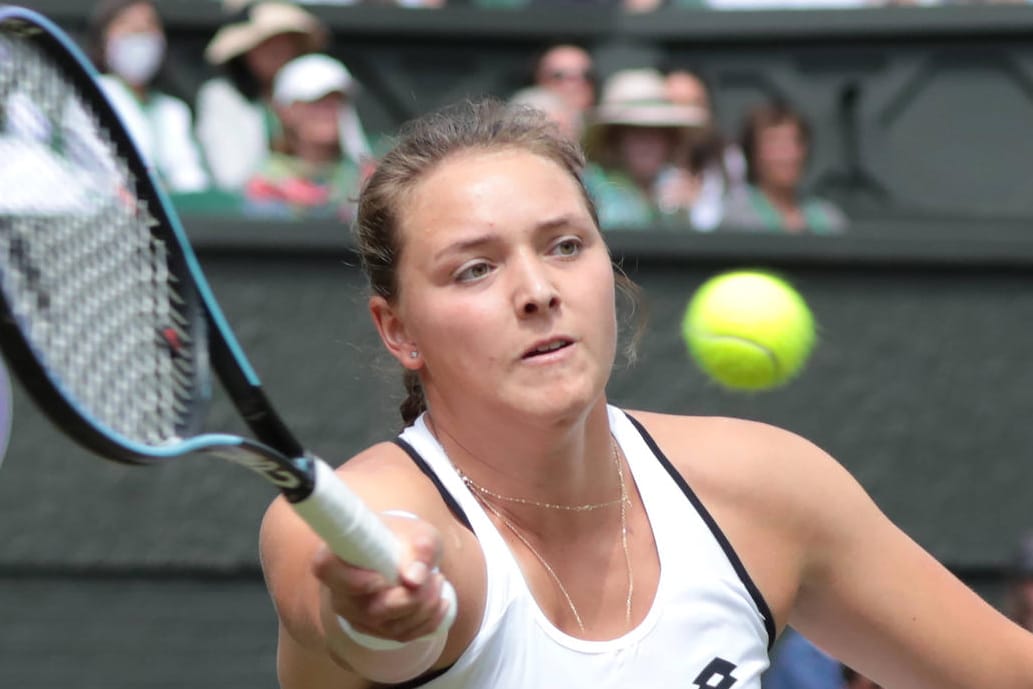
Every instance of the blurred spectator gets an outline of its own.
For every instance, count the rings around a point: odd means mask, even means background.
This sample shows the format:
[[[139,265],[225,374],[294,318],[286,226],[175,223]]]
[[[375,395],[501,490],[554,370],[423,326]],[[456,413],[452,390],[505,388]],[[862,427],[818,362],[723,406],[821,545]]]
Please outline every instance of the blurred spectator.
[[[1010,573],[1008,611],[1012,619],[1025,629],[1033,632],[1033,531],[1024,537],[1017,546]]]
[[[713,110],[709,87],[699,75],[685,68],[669,68],[665,73],[665,85],[668,99],[677,104],[697,108],[706,114],[706,120],[700,127],[689,130],[684,147],[677,159],[677,164],[696,180],[698,194],[692,203],[690,218],[692,226],[697,230],[709,231],[717,228],[723,218],[724,200],[730,190],[745,185],[745,161],[739,146],[728,142],[718,127]]]
[[[804,194],[802,186],[811,140],[809,127],[802,115],[783,103],[772,103],[754,107],[747,114],[739,141],[746,161],[747,187],[731,193],[726,200],[724,225],[735,228],[794,233],[810,232],[818,234],[840,233],[847,227],[847,218],[833,202]]]
[[[334,5],[338,6],[369,5],[394,6],[408,8],[425,8],[436,9],[445,6],[447,0],[299,0],[300,4],[313,5]]]
[[[881,685],[878,684],[845,665],[842,666],[843,687],[846,689],[881,689]]]
[[[575,7],[589,9],[620,9],[630,13],[637,13],[650,12],[666,5],[668,0],[472,0],[474,4],[481,7],[497,9],[501,8],[510,9],[532,7]]]
[[[534,61],[532,71],[533,85],[552,91],[564,99],[580,118],[584,118],[595,103],[595,77],[592,57],[584,48],[570,44],[558,44],[545,49]]]
[[[310,54],[291,61],[280,70],[274,82],[273,99],[284,128],[282,150],[273,150],[247,185],[246,194],[250,208],[264,214],[293,217],[306,216],[336,217],[349,222],[354,214],[354,201],[361,179],[372,169],[372,159],[362,127],[352,103],[357,85],[343,64],[324,54]]]
[[[511,106],[523,106],[533,108],[542,112],[553,122],[566,137],[575,142],[579,142],[582,134],[583,124],[580,114],[571,107],[566,100],[554,92],[540,87],[527,87],[516,92],[508,101]]]
[[[773,652],[770,666],[762,678],[763,689],[841,689],[844,683],[844,676],[841,664],[816,646],[793,628],[786,626]]]
[[[645,229],[661,224],[684,226],[689,225],[689,210],[698,193],[698,182],[675,165],[676,154],[682,149],[688,131],[705,123],[708,115],[698,107],[674,104],[667,99],[663,77],[654,69],[630,69],[616,72],[605,84],[600,104],[590,118],[584,141],[589,163],[584,172],[585,185],[596,203],[601,226],[605,229]]]
[[[272,103],[273,80],[282,66],[298,56],[320,50],[327,42],[327,31],[316,18],[304,10],[289,3],[276,1],[246,2],[218,31],[206,47],[205,56],[208,62],[223,69],[225,76],[213,79],[202,85],[197,95],[197,134],[216,185],[224,190],[239,191],[267,157],[274,141],[282,136],[281,124]]]
[[[882,6],[888,4],[892,4],[892,0],[731,0],[701,0],[701,6],[718,10],[779,10],[794,9],[798,10],[811,9],[849,9]],[[695,4],[698,0],[686,0],[686,3]]]
[[[198,192],[209,186],[209,180],[198,147],[193,138],[192,115],[186,103],[159,90],[154,83],[164,64],[166,55],[166,38],[162,21],[154,4],[148,0],[103,0],[94,6],[89,22],[88,33],[89,48],[98,70],[102,73],[100,84],[144,157],[153,167],[164,186],[171,192]]]

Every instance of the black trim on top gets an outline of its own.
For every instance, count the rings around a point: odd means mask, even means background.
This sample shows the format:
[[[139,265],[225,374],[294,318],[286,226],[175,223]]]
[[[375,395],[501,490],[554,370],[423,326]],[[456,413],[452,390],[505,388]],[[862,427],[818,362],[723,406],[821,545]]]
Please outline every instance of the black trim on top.
[[[625,412],[625,414],[638,431],[657,459],[682,491],[711,531],[762,615],[765,628],[769,638],[767,650],[771,650],[776,638],[774,619],[769,607],[760,591],[753,581],[733,547],[715,520],[681,474],[673,465],[639,421]]]
[[[438,670],[430,671],[418,677],[399,684],[374,684],[375,687],[387,689],[416,689],[437,678],[444,674],[451,669],[452,665]]]
[[[441,497],[455,517],[470,531],[474,531],[472,525],[463,509],[422,457],[409,443],[399,438],[394,438],[393,442],[405,452],[419,469],[434,485]]]
[[[433,484],[443,500],[456,518],[473,533],[472,526],[465,512],[419,453],[408,442],[396,437],[392,442],[405,452],[417,467]],[[429,671],[417,677],[398,684],[376,684],[375,687],[389,689],[416,689],[443,675],[451,669],[453,664],[441,669]]]

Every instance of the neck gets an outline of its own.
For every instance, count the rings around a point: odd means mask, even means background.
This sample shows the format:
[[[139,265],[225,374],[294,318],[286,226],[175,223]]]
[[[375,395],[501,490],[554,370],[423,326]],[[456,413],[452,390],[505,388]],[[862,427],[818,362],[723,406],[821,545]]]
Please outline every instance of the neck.
[[[759,188],[772,205],[778,210],[783,213],[796,211],[798,206],[798,201],[796,189],[792,187],[768,184],[760,184]]]
[[[294,156],[310,164],[317,166],[322,166],[331,164],[337,162],[341,157],[340,147],[336,143],[329,145],[318,142],[306,142],[295,138],[292,144],[292,148]]]
[[[580,418],[560,423],[514,423],[510,415],[495,415],[490,419],[477,418],[477,413],[454,415],[446,405],[430,403],[429,426],[458,470],[478,485],[500,495],[559,505],[579,505],[603,503],[617,498],[619,488],[614,468],[611,437],[605,402],[602,398]],[[571,519],[595,519],[591,511],[571,512],[515,502],[505,502],[498,505],[511,518],[532,529],[547,529],[550,523],[571,525]]]

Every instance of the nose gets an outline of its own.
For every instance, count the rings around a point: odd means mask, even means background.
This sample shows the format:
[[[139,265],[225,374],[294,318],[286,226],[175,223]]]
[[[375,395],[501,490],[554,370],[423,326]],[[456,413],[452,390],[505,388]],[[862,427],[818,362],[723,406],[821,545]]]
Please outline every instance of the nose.
[[[537,257],[521,259],[516,266],[517,279],[515,293],[515,305],[519,314],[523,316],[531,316],[557,308],[560,303],[559,294],[549,275],[546,267],[542,265]]]

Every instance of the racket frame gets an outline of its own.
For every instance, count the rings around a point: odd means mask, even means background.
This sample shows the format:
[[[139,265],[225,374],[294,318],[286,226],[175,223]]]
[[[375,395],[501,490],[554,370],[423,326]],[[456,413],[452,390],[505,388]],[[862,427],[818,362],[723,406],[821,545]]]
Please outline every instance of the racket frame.
[[[271,404],[263,390],[260,379],[244,353],[214,297],[195,254],[169,200],[125,130],[119,116],[100,88],[96,69],[66,34],[45,16],[19,6],[0,6],[0,22],[3,32],[16,33],[31,41],[56,63],[79,97],[86,101],[136,181],[134,192],[154,219],[150,232],[167,246],[170,272],[183,278],[182,285],[194,285],[180,290],[196,341],[196,399],[180,441],[162,445],[148,445],[123,436],[90,415],[62,390],[62,385],[52,377],[19,326],[11,305],[0,289],[0,343],[21,383],[49,418],[82,445],[107,458],[128,464],[150,464],[192,453],[211,453],[253,469],[278,486],[292,503],[305,498],[315,488],[312,460]],[[212,396],[209,364],[215,371],[225,391],[258,441],[227,434],[197,433]]]

